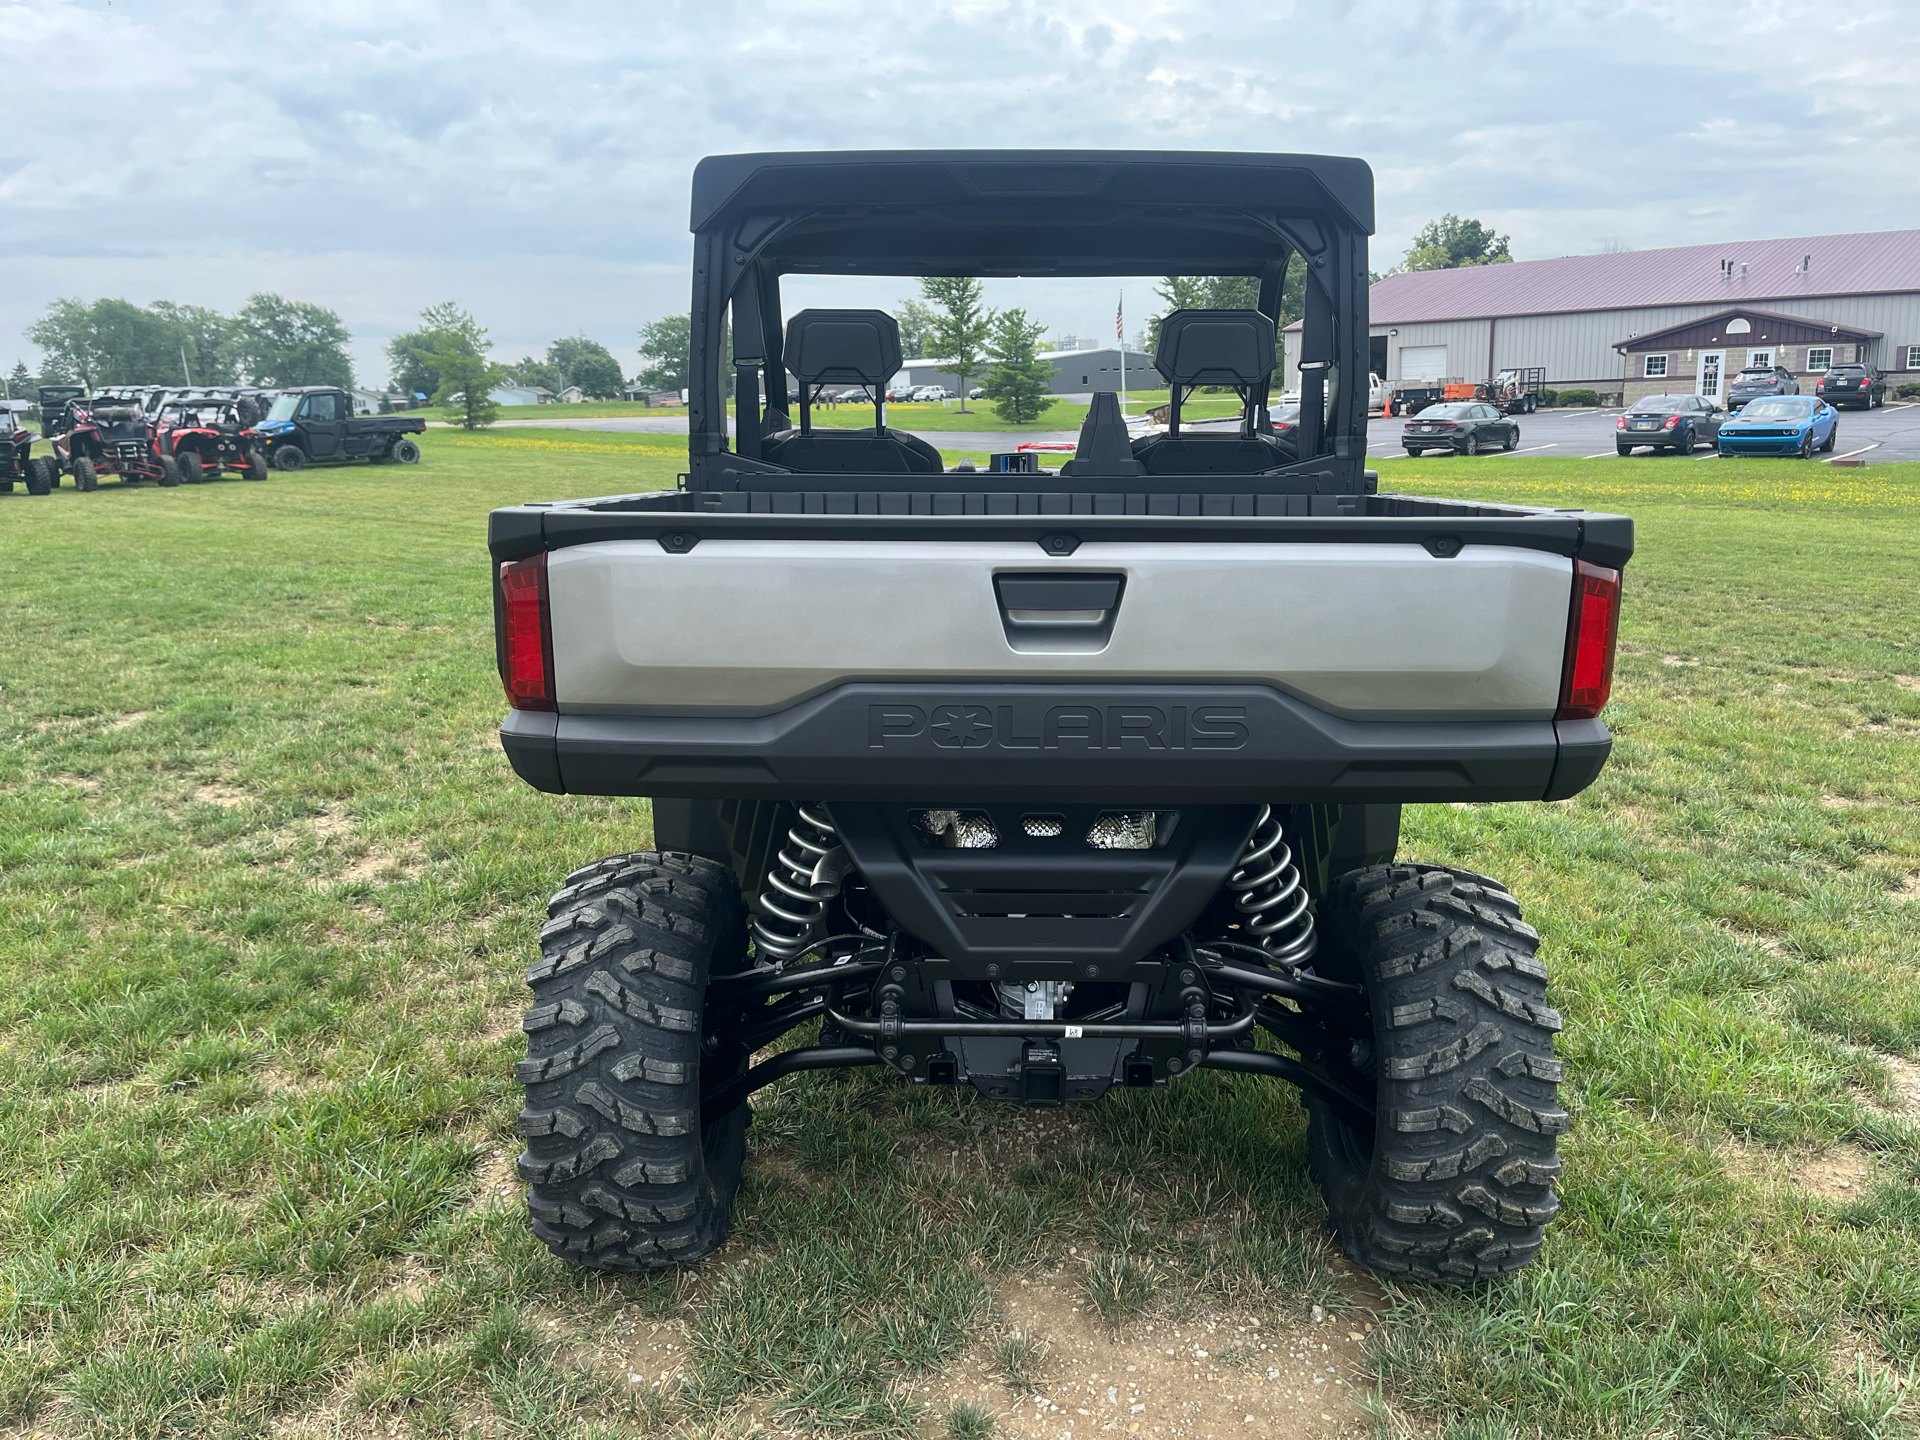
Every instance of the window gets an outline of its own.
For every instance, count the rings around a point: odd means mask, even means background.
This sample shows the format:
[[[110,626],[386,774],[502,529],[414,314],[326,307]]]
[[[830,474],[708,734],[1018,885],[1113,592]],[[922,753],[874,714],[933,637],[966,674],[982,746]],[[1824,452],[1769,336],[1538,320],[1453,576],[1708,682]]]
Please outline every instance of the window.
[[[1910,370],[1920,370],[1920,345],[1911,345],[1906,348],[1906,359],[1904,368]]]
[[[336,397],[330,394],[309,396],[301,413],[306,420],[318,422],[333,422],[336,418],[335,403]]]
[[[1748,368],[1753,369],[1771,369],[1774,364],[1774,351],[1770,349],[1753,349],[1749,351]]]
[[[1833,367],[1833,347],[1810,347],[1807,352],[1807,362],[1806,367],[1809,372],[1823,372]]]
[[[1669,356],[1665,354],[1654,355],[1650,354],[1645,357],[1644,372],[1644,378],[1663,378],[1667,376]]]

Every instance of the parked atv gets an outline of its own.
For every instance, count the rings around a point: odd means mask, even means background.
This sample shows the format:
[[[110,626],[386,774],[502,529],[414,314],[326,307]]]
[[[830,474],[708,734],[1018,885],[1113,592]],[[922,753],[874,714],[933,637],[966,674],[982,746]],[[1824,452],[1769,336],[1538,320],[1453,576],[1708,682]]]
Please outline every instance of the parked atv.
[[[18,426],[8,414],[0,413],[0,493],[11,493],[16,481],[24,481],[28,495],[50,494],[57,474],[50,458],[31,456],[31,448],[36,437],[30,431]]]
[[[84,492],[96,489],[101,476],[119,475],[123,481],[151,480],[166,488],[180,484],[180,471],[170,458],[164,460],[154,448],[152,421],[136,404],[125,398],[109,396],[68,400],[52,444],[60,466],[74,477],[75,488]]]
[[[231,471],[247,479],[262,480],[268,479],[268,465],[255,430],[243,421],[242,404],[233,398],[203,398],[164,400],[153,420],[153,446],[161,464],[173,463],[182,483],[195,484]]]

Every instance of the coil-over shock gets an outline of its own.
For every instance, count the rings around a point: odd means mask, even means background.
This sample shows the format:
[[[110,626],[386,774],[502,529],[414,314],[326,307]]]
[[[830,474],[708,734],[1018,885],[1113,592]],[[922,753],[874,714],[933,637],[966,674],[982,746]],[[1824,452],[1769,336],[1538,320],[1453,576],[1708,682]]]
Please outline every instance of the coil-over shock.
[[[1227,883],[1235,906],[1245,918],[1245,930],[1273,964],[1290,968],[1306,964],[1319,949],[1310,897],[1291,847],[1286,842],[1282,824],[1270,805],[1263,805],[1248,841]]]
[[[839,895],[850,858],[823,804],[800,804],[796,821],[787,831],[787,843],[769,869],[751,926],[757,950],[764,961],[791,961],[806,953],[816,940],[829,904]]]

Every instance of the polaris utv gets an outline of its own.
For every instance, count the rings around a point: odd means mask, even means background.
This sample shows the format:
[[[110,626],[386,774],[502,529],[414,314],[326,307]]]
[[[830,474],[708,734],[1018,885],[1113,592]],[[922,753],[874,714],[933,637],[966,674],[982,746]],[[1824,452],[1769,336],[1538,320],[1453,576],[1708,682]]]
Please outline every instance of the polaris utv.
[[[491,516],[499,668],[511,705],[501,740],[520,777],[549,792],[652,797],[655,846],[577,869],[552,900],[531,985],[520,1162],[535,1231],[559,1256],[598,1270],[642,1270],[696,1261],[723,1242],[741,1175],[751,1093],[801,1070],[862,1066],[1027,1107],[1080,1104],[1213,1068],[1297,1085],[1308,1109],[1307,1150],[1340,1243],[1357,1263],[1406,1276],[1461,1282],[1524,1266],[1555,1212],[1560,1068],[1537,937],[1503,884],[1466,870],[1396,859],[1404,803],[1563,800],[1591,784],[1609,755],[1606,704],[1631,521],[1617,516],[1380,494],[1364,460],[1372,172],[1357,159],[1137,152],[889,152],[714,156],[695,170],[690,457],[679,490],[503,508]],[[896,322],[880,310],[781,310],[787,275],[1239,276],[1258,282],[1255,309],[1178,311],[1163,319],[1154,362],[1171,393],[1166,431],[1130,439],[1112,394],[1095,395],[1072,458],[1058,468],[950,466],[930,443],[888,425],[883,397],[867,429],[814,428],[809,411],[823,387],[857,385],[882,398],[901,361]],[[1283,439],[1267,408],[1288,265],[1307,277],[1299,409]],[[1242,420],[1227,434],[1182,425],[1181,403],[1204,384],[1237,390]]]
[[[153,445],[161,465],[172,465],[182,483],[199,483],[209,478],[217,479],[228,470],[255,481],[268,479],[268,466],[257,433],[243,417],[241,402],[235,398],[196,397],[163,400],[153,417]]]
[[[11,493],[16,481],[23,481],[28,494],[38,496],[51,493],[57,473],[50,458],[32,456],[31,449],[36,437],[32,432],[17,424],[10,409],[0,410],[0,493]]]
[[[72,474],[76,490],[93,491],[102,476],[119,475],[124,480],[152,480],[167,488],[181,483],[178,469],[170,459],[163,459],[154,447],[152,419],[141,406],[139,397],[122,393],[135,387],[122,387],[99,395],[67,400],[54,430],[53,449],[58,466]]]

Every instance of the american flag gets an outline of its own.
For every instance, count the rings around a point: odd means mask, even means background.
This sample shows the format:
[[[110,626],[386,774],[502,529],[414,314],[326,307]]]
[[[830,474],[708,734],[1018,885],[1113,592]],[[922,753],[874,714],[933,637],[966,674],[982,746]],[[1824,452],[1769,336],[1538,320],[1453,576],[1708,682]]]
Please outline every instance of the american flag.
[[[1122,293],[1116,313],[1116,340],[1124,342],[1124,297]]]

